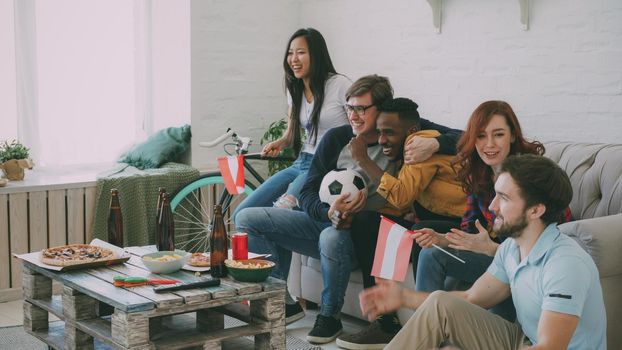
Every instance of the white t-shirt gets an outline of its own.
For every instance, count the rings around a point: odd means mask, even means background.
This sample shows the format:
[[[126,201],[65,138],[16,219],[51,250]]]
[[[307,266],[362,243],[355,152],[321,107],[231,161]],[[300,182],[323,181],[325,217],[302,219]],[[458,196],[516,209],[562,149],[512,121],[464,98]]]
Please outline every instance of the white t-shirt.
[[[299,115],[300,119],[300,124],[305,130],[306,137],[303,143],[301,151],[307,153],[314,154],[316,147],[327,130],[341,125],[348,124],[348,121],[345,107],[346,101],[345,95],[352,83],[348,78],[342,75],[336,74],[329,77],[325,84],[325,94],[323,104],[320,113],[320,117],[318,125],[317,139],[314,145],[311,135],[311,115],[315,101],[308,103],[303,93],[302,102]],[[288,106],[292,107],[292,100],[291,95],[287,91],[287,98]]]

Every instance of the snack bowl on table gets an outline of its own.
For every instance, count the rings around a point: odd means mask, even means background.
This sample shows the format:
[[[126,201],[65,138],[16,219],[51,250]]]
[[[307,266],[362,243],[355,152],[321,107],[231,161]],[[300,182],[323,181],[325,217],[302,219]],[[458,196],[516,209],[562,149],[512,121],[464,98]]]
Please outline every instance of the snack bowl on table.
[[[175,272],[181,269],[187,262],[191,254],[182,250],[177,250],[173,251],[161,251],[143,255],[141,259],[144,265],[153,273],[165,274]]]
[[[258,259],[234,260],[225,259],[225,264],[230,275],[238,281],[247,282],[263,282],[270,274],[275,265],[273,261]]]

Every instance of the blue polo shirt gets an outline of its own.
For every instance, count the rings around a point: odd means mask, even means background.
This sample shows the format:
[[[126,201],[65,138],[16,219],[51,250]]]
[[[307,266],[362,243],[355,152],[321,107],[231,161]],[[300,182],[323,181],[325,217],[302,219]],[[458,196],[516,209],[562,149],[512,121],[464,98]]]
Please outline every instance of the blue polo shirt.
[[[525,334],[533,344],[537,344],[537,331],[541,312],[545,310],[579,316],[580,320],[567,349],[606,349],[606,315],[598,272],[595,264],[590,256],[571,238],[561,233],[555,224],[551,224],[543,232],[527,257],[521,262],[519,248],[514,239],[506,239],[499,247],[488,272],[502,282],[510,285],[513,300],[519,321]]]

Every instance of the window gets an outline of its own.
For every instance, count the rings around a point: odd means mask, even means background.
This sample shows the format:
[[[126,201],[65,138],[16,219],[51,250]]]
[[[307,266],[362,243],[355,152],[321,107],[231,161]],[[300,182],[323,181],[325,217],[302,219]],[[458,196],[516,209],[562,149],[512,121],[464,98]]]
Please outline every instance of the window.
[[[25,83],[27,94],[17,95],[17,111],[21,105],[33,108],[16,114],[7,123],[15,126],[1,132],[0,138],[18,138],[31,148],[37,166],[113,162],[132,144],[141,140],[159,128],[189,123],[190,117],[189,74],[189,38],[171,37],[165,39],[176,42],[188,43],[186,47],[176,46],[177,51],[162,53],[174,56],[176,60],[163,60],[159,67],[151,65],[153,27],[163,25],[157,29],[167,32],[167,26],[179,26],[189,28],[189,6],[188,2],[107,0],[59,0],[55,1],[33,0],[0,0],[3,7],[15,6],[15,52],[12,56],[29,55],[35,58],[29,62],[18,61],[13,88]],[[168,100],[160,101],[156,108],[166,108],[167,115],[155,110],[151,95],[165,89],[188,92],[174,95],[174,101]],[[152,22],[152,14],[165,11],[177,16],[173,20]],[[152,72],[159,69],[169,72],[166,83],[154,78]],[[6,27],[4,17],[14,11],[2,11],[1,24]],[[3,83],[0,91],[11,90],[11,83]],[[0,63],[4,67],[12,64],[3,56]],[[185,31],[173,32],[184,37]],[[3,47],[1,53],[12,48]],[[34,34],[29,33],[28,28],[33,28]]]
[[[16,83],[15,60],[15,37],[13,13],[14,14],[13,1],[5,0],[0,0],[0,78],[0,108],[0,141],[11,138],[16,138],[17,134],[17,126]]]

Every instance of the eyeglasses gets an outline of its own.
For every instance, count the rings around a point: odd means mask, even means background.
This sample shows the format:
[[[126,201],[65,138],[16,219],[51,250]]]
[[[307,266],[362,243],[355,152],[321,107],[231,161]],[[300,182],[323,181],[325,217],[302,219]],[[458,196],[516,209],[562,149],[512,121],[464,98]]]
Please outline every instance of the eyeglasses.
[[[366,106],[357,105],[353,106],[353,105],[346,104],[346,110],[348,114],[352,113],[353,111],[357,113],[361,117],[365,115],[366,110],[374,106],[374,104],[373,104]]]

